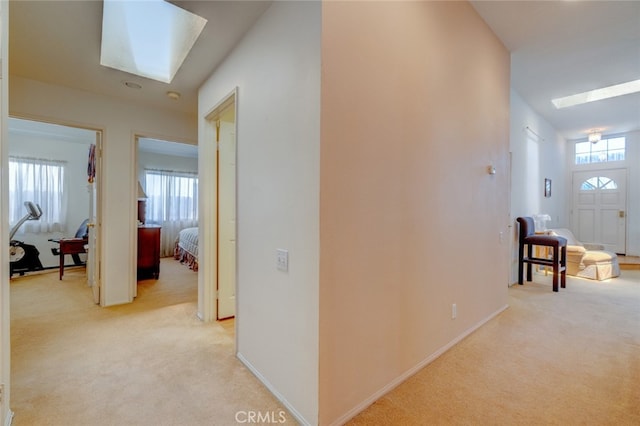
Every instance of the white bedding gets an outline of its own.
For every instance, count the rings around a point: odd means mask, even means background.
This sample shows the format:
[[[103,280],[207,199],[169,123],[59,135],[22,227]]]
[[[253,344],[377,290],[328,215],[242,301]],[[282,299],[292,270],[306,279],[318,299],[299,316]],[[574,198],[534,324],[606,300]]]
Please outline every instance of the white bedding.
[[[196,272],[198,269],[198,230],[197,226],[192,228],[186,228],[180,231],[175,243],[174,258],[187,265]]]

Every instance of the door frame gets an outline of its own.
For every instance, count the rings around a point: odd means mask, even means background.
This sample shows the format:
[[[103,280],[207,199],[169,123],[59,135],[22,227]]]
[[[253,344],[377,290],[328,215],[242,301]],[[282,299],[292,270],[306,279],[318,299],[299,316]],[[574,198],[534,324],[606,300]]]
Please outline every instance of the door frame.
[[[217,305],[218,237],[217,224],[218,220],[217,203],[218,198],[217,189],[217,161],[216,128],[215,118],[233,103],[235,110],[236,153],[238,140],[238,89],[236,86],[214,106],[203,114],[204,123],[202,127],[202,134],[198,145],[199,195],[199,265],[198,288],[198,316],[202,321],[209,322],[217,320]],[[236,219],[236,258],[235,273],[238,278],[238,222]],[[236,317],[238,304],[238,282],[236,277]],[[236,188],[236,216],[237,218],[238,192]],[[236,161],[236,187],[237,189],[238,166]]]
[[[138,184],[140,176],[139,153],[139,139],[153,139],[165,142],[189,145],[194,145],[193,141],[189,141],[181,138],[170,138],[164,135],[155,134],[148,132],[133,132],[133,136],[132,150],[131,155],[133,159],[132,164],[133,170],[132,174],[134,178],[131,183],[132,187],[133,200],[132,201],[133,209],[136,213],[135,218],[131,219],[135,222],[132,228],[133,232],[130,239],[132,253],[136,256],[133,261],[132,276],[130,280],[130,296],[133,303],[137,296],[137,285],[138,281],[137,274],[138,233],[138,217],[137,213],[138,205]],[[200,269],[195,273],[200,274]],[[199,192],[198,197],[201,197]]]
[[[225,102],[224,106],[215,112],[217,153],[216,158],[217,175],[216,180],[216,188],[217,245],[216,302],[217,300],[216,317],[217,321],[235,317],[236,308],[235,299],[235,282],[237,277],[236,262],[237,253],[235,247],[237,243],[237,235],[236,222],[237,218],[236,203],[236,181],[237,177],[236,170],[237,154],[235,128],[235,98],[230,97],[231,104]],[[229,162],[233,164],[233,172],[225,175],[221,167]],[[233,236],[233,249],[230,248],[228,242],[224,240],[229,237],[230,232]],[[228,207],[233,209],[233,215],[226,215]],[[223,277],[232,278],[231,282],[223,283]],[[232,217],[232,223],[225,222],[225,215],[227,220]],[[227,196],[232,197],[232,202],[226,201]],[[234,117],[232,122],[228,120],[230,114]],[[232,256],[234,262],[230,262],[228,256]],[[234,148],[228,150],[230,142]]]
[[[90,221],[92,224],[89,230],[89,249],[90,253],[87,257],[87,276],[88,284],[92,289],[94,303],[98,304],[102,306],[104,302],[101,277],[102,253],[103,251],[101,245],[102,240],[101,236],[102,210],[102,191],[103,171],[102,167],[103,137],[103,132],[95,129],[95,155],[94,162],[95,184],[92,189],[90,203],[92,203],[90,210],[92,218],[90,214]]]
[[[0,219],[3,224],[8,223],[8,202],[9,198],[8,177],[8,132],[7,128],[9,107],[9,90],[8,79],[9,75],[8,44],[9,2],[0,2],[0,78],[0,118]],[[0,266],[0,328],[0,391],[3,395],[0,399],[0,422],[6,425],[10,425],[14,414],[10,408],[11,382],[10,364],[11,359],[10,330],[10,297],[9,274]],[[9,247],[5,242],[9,243],[9,228],[3,225],[0,229],[0,239],[3,243],[0,250],[0,265],[9,265]]]
[[[3,273],[0,279],[0,305],[1,309],[0,332],[1,361],[0,373],[2,380],[0,384],[0,413],[5,420],[0,419],[6,425],[11,424],[13,413],[10,407],[11,381],[10,368],[11,363],[10,348],[10,281],[8,273]],[[99,289],[99,302],[102,307],[105,299],[101,278],[101,270],[102,258],[104,251],[102,246],[103,242],[101,229],[102,217],[102,182],[103,178],[102,163],[102,152],[105,129],[75,123],[56,121],[36,116],[15,114],[10,117],[27,120],[78,128],[91,131],[101,135],[96,140],[96,198],[97,208],[94,229],[97,249],[95,255],[96,284]],[[0,217],[8,221],[8,197],[9,191],[7,175],[8,171],[8,101],[6,79],[0,79],[1,88],[0,143],[0,170],[3,170],[0,180],[0,205],[3,206],[0,211]],[[4,260],[3,264],[9,265],[8,245],[6,244],[2,247],[0,259]],[[8,229],[3,226],[0,230],[0,237],[8,241]],[[3,75],[5,75],[7,61],[2,61]]]
[[[102,245],[103,241],[101,229],[102,225],[102,213],[103,208],[102,197],[102,186],[103,176],[102,157],[105,129],[84,124],[60,120],[53,120],[43,117],[33,115],[11,114],[8,118],[13,118],[30,121],[73,128],[90,131],[96,134],[95,140],[96,148],[96,160],[95,169],[96,183],[95,187],[96,193],[96,209],[95,216],[96,220],[93,226],[93,232],[95,235],[95,252],[93,258],[94,263],[91,267],[96,273],[95,278],[95,282],[97,289],[98,299],[95,303],[104,306],[104,297],[103,284],[101,278],[101,272],[102,258],[104,250]],[[91,288],[95,295],[95,289]],[[86,260],[89,261],[89,256]]]

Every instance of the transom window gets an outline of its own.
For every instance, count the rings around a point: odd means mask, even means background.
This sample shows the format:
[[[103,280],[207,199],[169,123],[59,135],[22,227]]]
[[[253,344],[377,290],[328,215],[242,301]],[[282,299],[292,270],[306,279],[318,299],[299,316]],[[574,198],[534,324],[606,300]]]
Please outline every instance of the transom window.
[[[578,142],[575,146],[575,164],[585,164],[618,161],[625,161],[625,154],[626,142],[625,137],[615,137],[617,138],[603,139],[595,143],[587,142]]]
[[[606,190],[617,189],[618,187],[615,181],[607,177],[597,176],[599,177],[593,177],[585,181],[581,185],[581,190],[586,190],[586,191],[599,189],[600,190]]]

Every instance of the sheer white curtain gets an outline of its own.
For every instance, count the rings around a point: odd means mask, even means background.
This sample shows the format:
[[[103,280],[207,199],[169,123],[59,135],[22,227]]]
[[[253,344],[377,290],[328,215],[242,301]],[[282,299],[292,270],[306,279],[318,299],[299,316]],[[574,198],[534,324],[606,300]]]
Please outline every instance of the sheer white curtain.
[[[65,162],[43,159],[9,156],[9,216],[10,226],[15,225],[27,212],[24,206],[24,201],[31,201],[41,206],[43,213],[39,220],[25,222],[18,232],[45,233],[64,231],[64,227],[66,212],[66,199],[64,191],[65,167]]]
[[[175,171],[145,169],[145,191],[148,198],[146,205],[146,224],[156,223],[162,226],[161,235],[161,256],[172,256],[176,239],[180,230],[185,228],[198,226],[198,179],[196,173]]]

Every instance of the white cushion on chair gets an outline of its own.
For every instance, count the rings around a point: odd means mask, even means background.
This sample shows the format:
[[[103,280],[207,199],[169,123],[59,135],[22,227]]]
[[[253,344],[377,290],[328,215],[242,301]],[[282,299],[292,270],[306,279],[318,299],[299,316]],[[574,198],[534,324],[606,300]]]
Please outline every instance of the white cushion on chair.
[[[570,230],[565,228],[549,230],[551,235],[561,236],[567,239],[567,273],[575,276],[597,280],[603,280],[619,276],[620,272],[618,261],[616,253],[603,250],[604,246],[596,244],[584,244],[578,241]]]
[[[585,265],[607,263],[609,263],[618,256],[614,253],[606,251],[586,251],[584,257],[583,255],[582,261]]]
[[[620,276],[620,270],[617,255],[614,253],[606,251],[587,251],[583,257],[582,262],[585,268],[578,272],[577,276],[587,278],[598,280],[604,280],[615,277]]]

